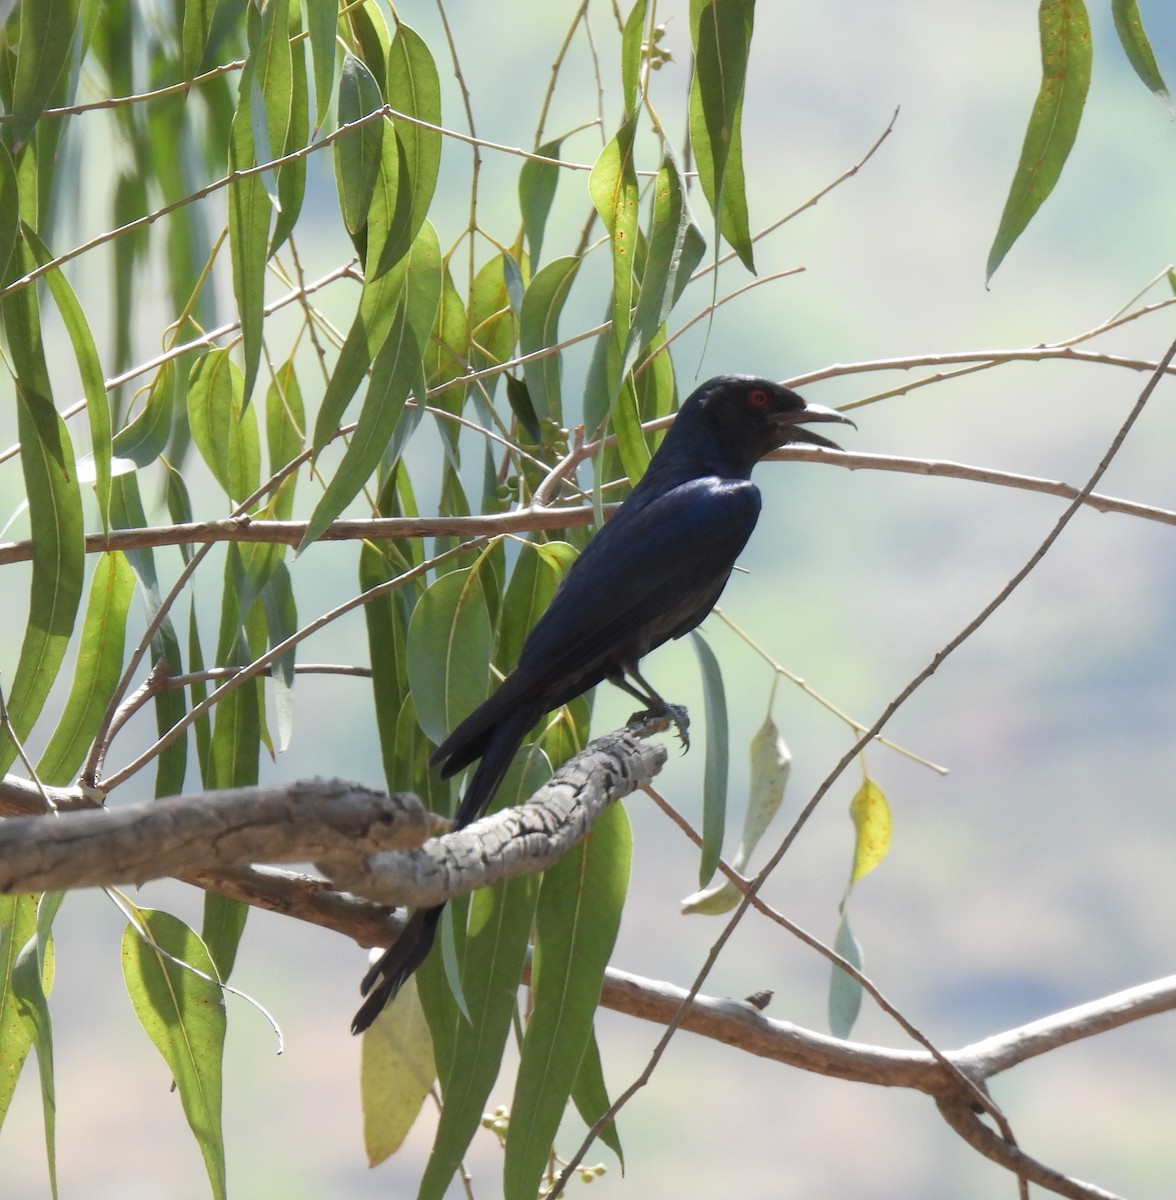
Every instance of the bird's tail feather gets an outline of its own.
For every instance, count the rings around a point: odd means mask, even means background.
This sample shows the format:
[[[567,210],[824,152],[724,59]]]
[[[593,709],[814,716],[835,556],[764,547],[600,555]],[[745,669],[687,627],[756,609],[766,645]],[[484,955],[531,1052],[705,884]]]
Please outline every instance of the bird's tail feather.
[[[465,791],[454,818],[454,829],[462,829],[485,814],[526,735],[543,714],[542,708],[534,703],[516,709],[504,718],[495,728]]]
[[[362,1033],[394,997],[404,983],[421,964],[431,949],[444,905],[415,910],[397,939],[364,976],[361,986],[365,998],[352,1023],[352,1033]],[[512,713],[493,729],[487,747],[467,787],[454,819],[453,829],[461,829],[481,817],[489,806],[527,733],[543,714],[542,709],[533,704]]]
[[[400,935],[366,974],[360,987],[365,997],[350,1026],[354,1035],[366,1030],[426,957],[433,943],[437,927],[444,905],[415,910]]]

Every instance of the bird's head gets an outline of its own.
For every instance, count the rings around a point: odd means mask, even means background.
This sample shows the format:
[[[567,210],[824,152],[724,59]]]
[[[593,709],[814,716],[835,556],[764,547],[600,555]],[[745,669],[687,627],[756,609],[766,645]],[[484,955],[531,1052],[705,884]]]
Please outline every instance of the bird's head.
[[[800,395],[770,380],[749,376],[720,376],[706,382],[691,395],[682,407],[678,420],[689,414],[706,421],[724,457],[734,465],[748,470],[766,454],[789,443],[801,443],[840,449],[835,442],[805,427],[809,423],[834,422],[854,425],[851,420],[835,410],[806,402]]]

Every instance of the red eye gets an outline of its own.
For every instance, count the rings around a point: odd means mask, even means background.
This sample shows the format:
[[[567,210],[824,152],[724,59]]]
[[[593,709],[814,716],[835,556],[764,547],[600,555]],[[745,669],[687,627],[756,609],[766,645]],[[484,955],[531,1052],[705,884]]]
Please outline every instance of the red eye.
[[[762,408],[768,403],[768,397],[766,392],[761,389],[754,389],[749,393],[748,398],[749,402],[753,407]]]

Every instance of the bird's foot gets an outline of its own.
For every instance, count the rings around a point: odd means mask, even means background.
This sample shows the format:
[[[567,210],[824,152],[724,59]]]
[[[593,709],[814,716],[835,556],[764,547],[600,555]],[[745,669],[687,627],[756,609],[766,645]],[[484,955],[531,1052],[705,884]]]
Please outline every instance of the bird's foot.
[[[649,732],[661,732],[673,726],[681,742],[684,754],[690,746],[689,729],[690,721],[687,708],[681,705],[666,703],[663,708],[652,708],[635,713],[628,720],[627,727],[641,734]]]

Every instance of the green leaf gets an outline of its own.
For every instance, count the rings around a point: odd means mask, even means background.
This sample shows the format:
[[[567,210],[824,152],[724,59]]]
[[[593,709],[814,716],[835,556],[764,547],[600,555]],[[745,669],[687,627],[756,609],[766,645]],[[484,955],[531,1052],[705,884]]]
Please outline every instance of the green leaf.
[[[201,71],[218,0],[187,0],[184,5],[181,40],[182,52],[181,67],[183,78],[191,79]]]
[[[690,90],[689,111],[690,139],[702,189],[715,217],[716,226],[748,270],[754,273],[753,249],[749,229],[741,143],[741,115],[754,16],[754,0],[691,0],[691,27],[695,53],[695,68]]]
[[[551,210],[561,170],[556,164],[526,159],[520,171],[518,188],[520,209],[532,267],[538,265],[547,220]],[[559,137],[538,147],[534,153],[545,158],[559,158],[564,137]]]
[[[23,3],[20,8],[19,52],[16,56],[16,68],[12,99],[12,120],[8,127],[9,147],[17,150],[26,142],[42,112],[48,104],[57,83],[70,58],[72,43],[80,12],[80,0],[38,0],[34,3]]]
[[[704,256],[706,249],[706,240],[698,225],[691,218],[684,235],[679,265],[675,276],[672,300],[672,304],[676,304],[685,288],[689,284],[692,274]]]
[[[667,145],[662,164],[655,181],[652,221],[640,292],[630,332],[622,370],[627,373],[639,354],[648,347],[665,321],[674,302],[687,232],[690,226],[690,216],[685,197],[685,183],[675,158]]]
[[[691,641],[698,659],[703,685],[706,720],[706,756],[703,780],[703,813],[702,846],[699,874],[700,885],[705,885],[714,874],[720,858],[724,833],[728,771],[729,738],[726,699],[721,670],[712,650],[700,634],[691,632]]]
[[[366,484],[384,455],[411,393],[424,397],[424,383],[421,371],[421,353],[401,303],[397,308],[391,329],[373,364],[370,384],[358,423],[341,461],[313,513],[299,547],[300,553],[323,533]]]
[[[366,225],[379,172],[386,127],[384,119],[369,121],[334,142],[335,172],[344,224],[350,234],[355,235]],[[351,54],[345,54],[340,77],[338,108],[340,125],[348,124],[381,108],[384,100],[375,79],[362,62]]]
[[[43,894],[37,901],[35,932],[18,953],[11,974],[12,993],[21,1019],[27,1029],[37,1056],[48,1169],[51,1195],[57,1198],[56,1147],[56,1100],[53,1061],[52,1023],[48,1005],[48,991],[54,974],[51,926],[65,894],[61,892]]]
[[[588,1127],[594,1126],[596,1122],[611,1106],[605,1083],[598,1045],[594,1030],[590,1037],[578,1070],[571,1097],[578,1112]],[[623,1168],[624,1157],[615,1121],[610,1120],[600,1131],[599,1138],[615,1153]]]
[[[163,364],[156,373],[148,389],[144,407],[133,420],[115,433],[111,443],[114,458],[131,461],[136,467],[144,467],[155,461],[165,448],[171,432],[175,383],[175,364],[173,360]]]
[[[286,146],[291,115],[293,86],[290,17],[291,0],[269,0],[263,10],[258,40],[249,61],[253,71],[254,92],[251,98],[250,116],[253,124],[255,160],[259,163],[281,154]]]
[[[268,149],[284,147],[291,113],[290,49],[288,36],[289,0],[272,0],[261,13],[261,27],[241,77],[237,108],[232,121],[229,146],[229,172],[248,169],[268,160]],[[228,225],[234,287],[242,338],[244,404],[248,406],[259,366],[263,331],[265,267],[269,252],[273,206],[261,175],[252,175],[228,185]]]
[[[188,398],[188,416],[193,439],[214,476],[231,499],[240,502],[256,491],[260,482],[260,444],[255,410],[247,408],[242,374],[225,349],[214,349],[202,355],[193,366],[189,381]]]
[[[63,786],[72,782],[83,761],[119,680],[122,668],[127,615],[134,586],[134,575],[124,554],[112,552],[100,556],[95,567],[73,680],[57,727],[37,766],[37,775],[46,784]]]
[[[32,551],[32,570],[28,620],[15,673],[7,694],[8,715],[16,737],[23,740],[31,730],[56,679],[73,629],[82,591],[84,571],[83,519],[74,455],[66,428],[48,396],[28,392],[18,379],[16,393],[20,454],[28,503]],[[16,756],[16,746],[7,730],[0,734],[0,771],[6,771]],[[14,329],[8,324],[10,341]]]
[[[447,259],[443,266],[442,287],[435,322],[424,353],[424,361],[427,386],[432,389],[460,378],[465,374],[469,343],[469,327],[465,306],[453,280]],[[453,397],[460,398],[460,389],[454,388],[439,400],[442,405],[450,403]]]
[[[1022,150],[987,263],[985,279],[989,280],[1055,185],[1076,138],[1090,82],[1092,55],[1092,42],[1086,9],[1082,0],[1040,0],[1039,21],[1043,77],[1026,132]]]
[[[292,4],[289,15],[289,66],[288,99],[284,107],[287,118],[285,140],[275,148],[275,154],[288,155],[307,145],[309,136],[309,106],[308,83],[305,47],[294,40],[301,32],[301,16],[298,4]],[[302,156],[285,163],[276,169],[277,197],[277,212],[268,252],[271,256],[289,237],[297,223],[305,193],[307,158]]]
[[[621,463],[630,481],[634,485],[644,474],[649,464],[651,456],[642,426],[636,391],[631,376],[622,377],[621,386],[612,403],[611,417]],[[619,353],[613,353],[614,348],[610,348],[609,359],[619,358]]]
[[[850,885],[857,882],[877,866],[886,856],[889,850],[892,832],[892,816],[885,794],[872,780],[866,778],[850,804],[850,813],[855,829],[855,846]]]
[[[1112,13],[1115,27],[1121,43],[1133,68],[1140,79],[1164,104],[1171,115],[1174,111],[1170,94],[1158,67],[1151,45],[1144,29],[1136,0],[1112,0]]]
[[[860,984],[837,965],[833,965],[828,1000],[828,1019],[831,1032],[835,1037],[848,1038],[860,1011],[862,992]],[[847,913],[843,910],[834,943],[834,950],[853,966],[860,971],[862,966],[861,948],[850,928]]]
[[[453,1022],[450,1067],[441,1080],[443,1105],[432,1153],[421,1182],[417,1200],[441,1199],[481,1123],[482,1115],[497,1077],[517,1005],[517,995],[538,892],[537,877],[520,877],[477,892],[471,898],[460,972],[469,1020],[459,1017]],[[550,765],[541,751],[536,750],[512,767],[494,801],[495,809],[516,805],[527,799],[550,776]]]
[[[419,233],[410,255],[377,281],[364,284],[357,314],[345,341],[321,402],[314,433],[314,448],[316,455],[334,436],[349,402],[362,381],[376,353],[386,341],[403,292],[408,324],[419,348],[424,345],[434,322],[440,294],[443,267],[436,232],[427,221]]]
[[[647,36],[647,0],[637,0],[625,21],[622,38],[621,76],[626,115],[633,115],[638,105],[643,58],[642,48]]]
[[[147,525],[135,474],[116,477],[113,482],[111,519],[113,528],[143,528]],[[159,756],[155,785],[155,796],[175,795],[182,791],[186,772],[187,740],[181,737]],[[152,550],[129,550],[126,556],[140,583],[148,619],[154,618],[162,601]],[[170,675],[175,676],[183,673],[183,663],[175,630],[169,617],[165,617],[151,644],[152,662],[165,662]],[[155,696],[156,730],[161,735],[173,727],[185,714],[184,693],[178,689],[163,689]],[[193,661],[192,670],[200,669]]]
[[[261,598],[265,611],[269,646],[277,646],[293,635],[298,628],[297,609],[289,571],[283,562],[277,562],[262,591]],[[284,751],[289,748],[293,728],[295,664],[296,648],[292,647],[271,661],[271,687],[278,730],[278,751]]]
[[[548,606],[559,583],[576,556],[574,548],[563,542],[540,543],[526,542],[515,564],[502,603],[498,621],[495,661],[505,671],[512,669],[517,662],[525,639],[531,628]]]
[[[425,222],[410,255],[393,274],[404,285],[388,333],[372,365],[371,379],[360,417],[341,462],[314,511],[299,547],[300,551],[320,536],[367,482],[380,462],[394,462],[423,411],[425,396],[421,347],[425,344],[435,318],[441,287],[441,258],[434,228]],[[409,420],[402,417],[409,394],[414,392],[418,403]]]
[[[387,593],[363,605],[372,675],[373,696],[385,778],[390,792],[415,785],[417,755],[415,741],[398,756],[397,733],[408,693],[405,652],[411,592],[411,584],[405,594]],[[365,540],[360,552],[359,574],[361,590],[366,591],[395,577],[406,567],[419,548],[419,539],[413,539],[406,544],[401,541],[379,544]],[[378,515],[401,515],[396,486],[404,473],[403,464],[399,464],[385,481],[378,501]],[[414,716],[404,729],[419,734]]]
[[[293,355],[276,371],[267,391],[266,402],[266,435],[269,467],[271,475],[279,472],[303,452],[306,438],[306,421],[302,396],[296,373]],[[293,470],[281,483],[276,493],[272,493],[269,508],[275,520],[288,520],[292,516],[298,472]]]
[[[46,280],[72,345],[84,391],[90,432],[100,519],[104,530],[108,529],[111,473],[111,422],[104,375],[90,328],[81,305],[61,270],[56,268],[47,273]],[[33,230],[25,226],[23,234],[39,266],[52,261],[52,255]]]
[[[234,965],[236,955],[250,911],[250,906],[243,902],[227,898],[207,890],[204,894],[201,939],[215,968],[215,977],[223,982],[229,979]]]
[[[487,260],[477,271],[470,293],[469,314],[472,365],[481,368],[505,362],[511,357],[516,335],[515,318],[510,302],[506,281],[506,263],[510,257],[506,251]]]
[[[409,626],[407,654],[408,677],[421,730],[437,744],[489,694],[488,665],[491,655],[491,626],[479,568],[461,568],[442,575],[429,586],[414,608]]]
[[[750,770],[749,795],[741,839],[731,863],[732,869],[743,875],[756,847],[781,805],[791,764],[791,754],[770,714],[753,737],[750,747]],[[725,878],[721,883],[693,894],[682,901],[681,910],[686,914],[718,915],[733,910],[741,900],[741,892]]]
[[[0,280],[5,280],[20,228],[19,191],[15,166],[6,146],[0,142]]]
[[[360,234],[354,239],[357,251],[363,259],[365,279],[369,282],[377,280],[394,267],[403,257],[406,247],[390,240],[390,232],[397,219],[398,209],[407,208],[406,188],[402,189],[402,174],[404,170],[404,149],[395,129],[385,126],[381,147],[380,165],[366,221]]]
[[[628,818],[621,805],[613,805],[599,817],[590,835],[543,875],[537,911],[536,948],[532,971],[533,1010],[526,1030],[512,1104],[503,1171],[505,1200],[534,1200],[563,1114],[591,1036],[604,974],[614,943],[628,882],[632,845]]]
[[[225,666],[247,665],[265,647],[264,614],[255,601],[281,550],[274,546],[245,547],[234,544],[227,547],[217,661]],[[262,679],[256,678],[225,694],[215,708],[215,715],[205,768],[205,784],[210,789],[255,785],[258,779],[260,743],[267,737],[264,721]]]
[[[400,189],[387,237],[376,271],[377,275],[393,266],[410,248],[423,224],[435,191],[440,165],[442,135],[438,131],[393,118],[393,126],[400,151]],[[441,119],[440,84],[436,66],[426,43],[411,27],[400,22],[388,52],[385,94],[391,107],[417,120],[439,126]]]
[[[581,261],[578,257],[568,256],[553,260],[534,275],[524,294],[519,320],[519,346],[521,354],[528,354],[558,344],[558,321]],[[562,422],[560,383],[562,364],[561,356],[557,353],[524,363],[524,374],[530,398],[538,419]]]
[[[315,80],[315,109],[316,113],[314,131],[316,135],[327,117],[332,89],[335,64],[335,43],[338,18],[339,0],[304,0],[307,30],[311,48]]]
[[[13,975],[22,949],[35,941],[37,931],[38,897],[30,894],[16,895],[0,895],[0,1034],[0,1126],[6,1115],[23,1066],[33,1042],[34,1027],[21,1016],[20,1005],[13,987]],[[46,941],[41,985],[43,994],[48,995],[53,979],[53,943]]]
[[[520,437],[523,442],[539,443],[542,433],[527,383],[508,373],[503,376],[509,405],[520,426]]]
[[[636,115],[625,122],[601,153],[593,167],[589,180],[590,196],[609,236],[613,261],[612,340],[616,345],[625,345],[636,288],[634,255],[638,244],[638,218],[639,192],[634,162]]]
[[[663,347],[653,354],[646,367],[634,376],[634,382],[638,413],[642,421],[649,421],[669,415],[674,412],[678,394],[672,361],[665,344],[667,331],[663,325],[655,334],[653,342]],[[665,435],[665,430],[651,435],[649,441],[656,449]]]
[[[362,1037],[360,1085],[365,1144],[369,1165],[374,1166],[388,1158],[399,1149],[431,1091],[436,1075],[429,1029],[420,1000],[415,978],[410,978]]]
[[[223,1200],[227,1196],[222,1118],[222,1069],[226,1022],[222,989],[214,978],[215,968],[206,948],[194,932],[178,919],[162,911],[138,910],[147,936],[130,923],[124,933],[121,953],[124,978],[134,1008],[142,1026],[166,1062],[190,1126],[202,1153],[214,1197]]]

